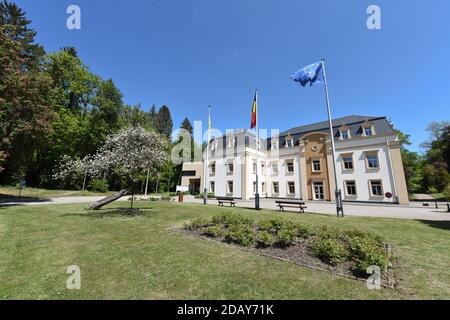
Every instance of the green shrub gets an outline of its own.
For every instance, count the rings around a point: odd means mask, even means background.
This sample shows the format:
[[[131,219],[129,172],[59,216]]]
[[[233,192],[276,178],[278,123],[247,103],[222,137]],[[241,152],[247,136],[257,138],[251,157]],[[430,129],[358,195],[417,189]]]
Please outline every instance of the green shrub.
[[[285,228],[280,230],[277,232],[277,239],[276,244],[281,247],[287,247],[292,245],[295,241],[296,237],[296,233],[295,229],[289,228]]]
[[[275,234],[285,226],[285,221],[279,218],[271,218],[273,219],[268,219],[260,221],[258,224],[260,230],[262,230],[270,232],[274,234]]]
[[[257,238],[257,245],[260,247],[266,248],[272,246],[272,245],[274,242],[274,238],[272,234],[267,231],[262,231],[258,233]]]
[[[296,234],[295,234],[297,237],[306,239],[315,234],[314,230],[311,227],[300,224],[297,224],[295,227]]]
[[[345,261],[348,256],[348,253],[345,247],[339,240],[325,237],[317,237],[313,242],[312,246],[313,254],[318,258],[324,262],[333,266],[335,266]]]
[[[443,197],[448,201],[450,201],[450,185],[447,185],[443,192]]]
[[[213,217],[212,222],[214,224],[221,224],[225,226],[226,227],[237,225],[248,225],[250,226],[254,224],[254,222],[252,219],[244,217],[242,215],[231,213],[222,213],[224,214],[220,214]]]
[[[109,189],[109,185],[107,180],[105,179],[94,179],[90,181],[87,187],[88,190],[94,192],[106,193]]]
[[[170,202],[172,199],[170,196],[162,196],[161,199],[161,201],[166,201]]]
[[[255,231],[252,226],[242,224],[238,225],[232,225],[227,231],[225,235],[225,241],[232,243],[235,243],[247,247],[252,245],[255,241],[256,235],[255,236]]]
[[[211,225],[210,220],[206,218],[197,218],[188,223],[185,223],[184,228],[186,229],[193,230],[197,230],[202,228],[207,227]]]
[[[209,237],[213,238],[217,238],[221,236],[223,232],[223,231],[220,227],[216,226],[211,226],[204,229],[203,234]]]
[[[384,246],[382,239],[378,237],[371,234],[367,234],[363,235],[353,235],[348,238],[349,249],[355,264],[354,272],[357,274],[366,274],[366,271],[369,266],[378,266],[382,271],[386,270],[389,262],[389,258],[385,251]]]

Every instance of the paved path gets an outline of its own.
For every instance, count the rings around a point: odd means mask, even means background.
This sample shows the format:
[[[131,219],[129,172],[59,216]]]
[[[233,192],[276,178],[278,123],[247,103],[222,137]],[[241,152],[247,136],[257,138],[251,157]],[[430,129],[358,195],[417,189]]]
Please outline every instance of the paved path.
[[[409,206],[369,204],[344,203],[345,215],[350,216],[379,217],[388,218],[396,218],[420,220],[445,221],[450,221],[450,213],[448,213],[444,204],[440,204],[439,209],[435,209],[434,205],[427,207],[423,207],[422,203],[413,203]],[[306,202],[307,207],[306,211],[309,212],[336,215],[336,208],[334,203],[326,202]],[[261,208],[274,210],[278,210],[274,199],[261,199]],[[254,200],[247,201],[245,200],[238,200],[236,205],[239,207],[250,208],[254,208]],[[191,197],[187,197],[184,201],[191,203],[201,203],[204,201]],[[209,205],[217,205],[217,201],[213,200],[209,200]],[[296,208],[290,211],[296,212]]]
[[[345,214],[349,216],[381,217],[388,218],[397,218],[421,220],[444,221],[450,221],[450,213],[446,212],[445,204],[441,203],[437,210],[432,202],[430,207],[423,207],[422,203],[418,202],[407,206],[372,204],[360,204],[348,203],[344,204],[345,208]],[[57,204],[68,204],[91,203],[104,198],[100,196],[91,197],[85,196],[77,196],[75,197],[59,197],[51,198],[47,201],[22,203],[16,202],[0,204],[2,206],[22,205],[27,206]],[[309,212],[336,215],[335,204],[327,202],[307,202],[308,209],[305,211]],[[271,199],[261,199],[261,208],[273,210],[277,210],[275,201]],[[237,207],[254,208],[254,200],[238,200]],[[204,201],[187,195],[184,202],[202,204]],[[217,206],[217,200],[209,200],[210,206]],[[128,201],[129,195],[118,200],[119,201]]]

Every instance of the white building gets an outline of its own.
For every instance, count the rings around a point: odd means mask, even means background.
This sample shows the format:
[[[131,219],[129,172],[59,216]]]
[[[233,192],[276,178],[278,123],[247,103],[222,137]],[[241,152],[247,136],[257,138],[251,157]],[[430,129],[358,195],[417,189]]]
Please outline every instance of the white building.
[[[344,201],[369,202],[381,202],[407,204],[409,202],[398,137],[392,126],[385,117],[349,116],[332,121],[336,142],[337,174],[338,186],[342,191]],[[267,140],[262,139],[259,154],[259,190],[261,197],[289,199],[301,199],[307,201],[335,201],[335,182],[328,122],[321,122],[291,129]],[[256,137],[251,133],[242,129],[212,140],[209,149],[209,162],[207,166],[207,179],[209,191],[217,196],[224,196],[245,199],[254,198],[256,187]],[[183,171],[192,173],[192,164],[186,164]],[[204,170],[204,164],[199,163],[196,171]],[[203,187],[203,175],[196,174],[202,177],[200,182]]]

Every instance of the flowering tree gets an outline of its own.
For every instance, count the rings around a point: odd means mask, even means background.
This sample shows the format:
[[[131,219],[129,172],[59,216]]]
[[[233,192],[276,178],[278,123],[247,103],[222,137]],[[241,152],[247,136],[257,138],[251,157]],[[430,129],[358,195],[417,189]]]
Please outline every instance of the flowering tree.
[[[119,132],[108,137],[105,143],[94,156],[77,161],[66,159],[65,164],[56,176],[61,178],[69,175],[74,172],[88,172],[89,175],[95,177],[104,177],[110,174],[114,171],[119,172],[126,178],[128,186],[128,190],[123,190],[118,194],[104,199],[90,206],[89,209],[96,210],[122,196],[130,193],[133,195],[131,205],[131,209],[133,206],[134,192],[134,186],[137,181],[140,174],[149,170],[151,174],[155,175],[167,159],[167,141],[155,132],[145,130],[141,127],[137,126],[124,129]]]

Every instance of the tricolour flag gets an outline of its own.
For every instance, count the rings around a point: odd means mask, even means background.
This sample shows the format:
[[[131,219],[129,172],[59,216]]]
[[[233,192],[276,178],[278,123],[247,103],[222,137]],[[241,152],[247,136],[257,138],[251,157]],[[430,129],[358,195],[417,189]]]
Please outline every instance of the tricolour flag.
[[[257,124],[257,114],[258,110],[257,105],[257,93],[255,93],[255,95],[252,108],[251,126],[251,130],[252,129],[256,128]]]
[[[323,63],[322,61],[310,65],[305,67],[302,69],[291,75],[291,78],[296,82],[300,83],[303,87],[306,86],[309,82],[310,86],[311,86],[316,83],[324,83]]]

